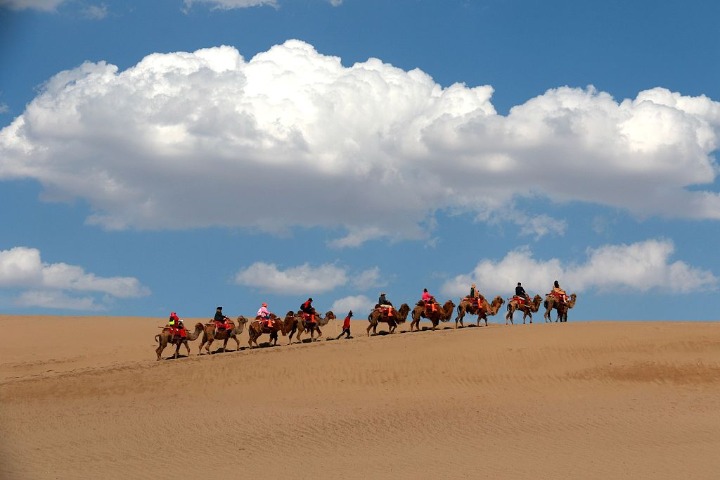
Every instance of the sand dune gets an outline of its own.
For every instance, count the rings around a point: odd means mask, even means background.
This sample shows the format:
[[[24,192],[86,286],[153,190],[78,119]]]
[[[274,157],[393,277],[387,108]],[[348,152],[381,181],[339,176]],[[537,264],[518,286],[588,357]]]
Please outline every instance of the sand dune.
[[[593,322],[480,327],[365,337],[366,321],[353,321],[353,340],[324,341],[288,346],[281,336],[281,346],[197,356],[198,342],[193,342],[191,357],[156,362],[153,338],[164,319],[83,317],[0,317],[0,329],[6,334],[0,361],[0,479],[256,478],[313,479],[410,478],[716,479],[720,467],[720,323]],[[326,336],[339,333],[339,322],[325,327]]]

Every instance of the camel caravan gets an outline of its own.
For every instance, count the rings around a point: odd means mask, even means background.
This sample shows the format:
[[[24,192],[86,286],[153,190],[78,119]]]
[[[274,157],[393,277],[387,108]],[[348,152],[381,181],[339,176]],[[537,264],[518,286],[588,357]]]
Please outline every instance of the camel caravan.
[[[276,347],[280,334],[288,338],[287,344],[292,345],[294,335],[297,343],[302,343],[301,335],[307,334],[311,343],[323,337],[322,328],[337,317],[331,310],[323,315],[317,314],[312,306],[312,298],[308,298],[297,311],[288,311],[284,318],[279,317],[267,310],[267,304],[263,303],[254,320],[239,315],[234,321],[222,313],[222,307],[217,307],[215,317],[207,323],[197,322],[192,332],[188,331],[176,313],[172,312],[167,324],[155,338],[158,345],[156,349],[157,360],[161,359],[162,352],[169,345],[175,346],[174,358],[178,358],[182,345],[190,353],[189,343],[201,338],[197,354],[211,354],[210,347],[214,341],[223,341],[223,346],[217,350],[225,352],[230,338],[236,342],[236,351],[241,350],[239,337],[247,327],[249,349],[260,347],[258,341],[264,335],[269,335],[268,345]],[[441,322],[447,322],[451,320],[456,308],[455,304],[451,299],[441,304],[425,288],[421,298],[412,309],[406,302],[396,309],[383,292],[368,317],[367,336],[377,335],[377,328],[381,323],[387,325],[390,335],[410,317],[410,332],[420,331],[419,321],[424,318],[430,321],[432,331],[436,330]],[[541,305],[545,308],[544,319],[546,323],[552,322],[551,313],[555,309],[557,316],[555,322],[567,322],[568,311],[574,307],[578,296],[574,293],[568,296],[555,280],[553,290],[543,298],[538,294],[531,299],[519,282],[514,295],[508,299],[505,325],[512,325],[515,312],[521,312],[524,325],[527,318],[532,324],[532,314],[538,312]],[[466,315],[477,316],[476,326],[488,325],[488,317],[497,315],[505,301],[499,294],[489,302],[472,283],[470,294],[460,300],[455,319],[455,329],[465,327],[463,321]],[[349,322],[351,311],[343,324],[349,339]]]

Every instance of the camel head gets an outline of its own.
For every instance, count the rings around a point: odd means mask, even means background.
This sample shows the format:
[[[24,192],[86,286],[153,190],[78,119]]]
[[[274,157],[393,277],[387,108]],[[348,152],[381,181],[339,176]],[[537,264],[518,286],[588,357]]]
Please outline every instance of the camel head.
[[[567,307],[569,308],[573,308],[575,304],[577,296],[575,293],[574,293],[569,296],[570,299],[567,303]]]
[[[504,300],[502,296],[498,295],[492,301],[490,305],[490,309],[489,313],[492,315],[497,314],[501,307],[504,302]]]
[[[448,300],[443,304],[442,308],[443,312],[443,317],[448,319],[451,318],[454,310],[455,306],[454,302],[452,300]]]
[[[410,308],[408,304],[407,303],[403,303],[397,311],[397,320],[400,321],[405,321],[410,310]]]
[[[323,317],[318,317],[317,319],[318,325],[323,326],[327,325],[330,321],[336,319],[335,314],[331,311],[327,311],[323,319]]]

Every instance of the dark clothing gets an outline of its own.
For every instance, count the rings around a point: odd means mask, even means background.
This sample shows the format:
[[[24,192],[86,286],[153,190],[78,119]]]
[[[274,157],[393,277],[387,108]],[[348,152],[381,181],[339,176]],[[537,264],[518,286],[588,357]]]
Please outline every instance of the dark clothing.
[[[521,285],[518,285],[515,290],[515,295],[520,297],[527,298],[527,294],[524,289]]]
[[[214,322],[215,322],[218,329],[219,330],[225,329],[226,327],[226,321],[230,319],[229,318],[223,315],[221,311],[216,311],[214,318]]]
[[[385,295],[383,294],[379,296],[378,303],[380,305],[391,305],[392,307],[392,303],[387,300]]]
[[[315,310],[313,306],[312,307],[312,302],[308,300],[301,305],[301,311],[307,314],[314,314]]]

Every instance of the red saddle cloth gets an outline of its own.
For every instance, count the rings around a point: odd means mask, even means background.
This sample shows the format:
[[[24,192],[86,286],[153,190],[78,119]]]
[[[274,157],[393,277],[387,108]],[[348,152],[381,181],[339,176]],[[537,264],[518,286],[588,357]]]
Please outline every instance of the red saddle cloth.
[[[187,336],[187,331],[184,327],[180,328],[172,326],[173,327],[168,327],[171,335],[173,337],[186,338]]]
[[[564,302],[564,299],[565,295],[559,292],[555,292],[553,291],[548,294],[549,296],[553,296],[556,299],[561,302]]]
[[[438,304],[434,302],[430,302],[425,305],[425,309],[426,313],[429,313],[437,311],[438,307]]]
[[[526,300],[525,298],[518,296],[514,296],[512,300],[516,302],[521,307],[525,305],[527,301]]]
[[[213,322],[215,323],[216,331],[226,330],[230,330],[232,328],[230,324],[229,323],[219,322]]]
[[[315,314],[313,314],[303,313],[303,318],[306,323],[312,323],[312,324],[316,323],[316,318]]]
[[[389,317],[393,317],[394,315],[394,311],[393,307],[380,307],[379,309],[381,314],[384,316]]]

